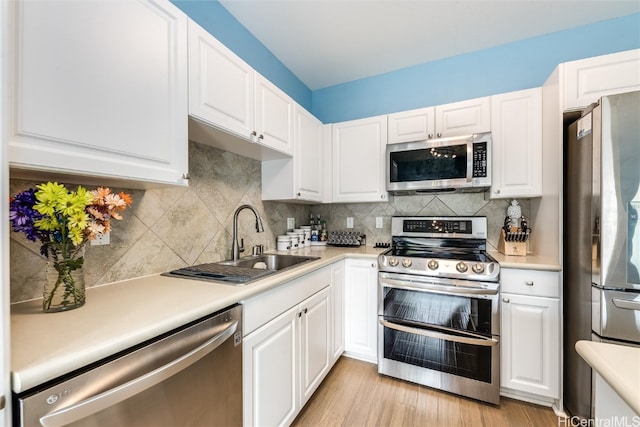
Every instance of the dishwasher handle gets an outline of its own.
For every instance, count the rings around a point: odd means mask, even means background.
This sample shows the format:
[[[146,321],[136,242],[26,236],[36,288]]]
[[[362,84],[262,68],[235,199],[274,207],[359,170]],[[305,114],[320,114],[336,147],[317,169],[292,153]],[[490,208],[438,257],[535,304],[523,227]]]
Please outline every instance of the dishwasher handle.
[[[238,321],[234,320],[225,325],[223,331],[197,347],[172,361],[135,379],[70,406],[55,411],[40,418],[41,425],[45,427],[57,427],[66,425],[91,415],[116,404],[149,388],[167,379],[192,365],[213,351],[234,334],[238,327]]]

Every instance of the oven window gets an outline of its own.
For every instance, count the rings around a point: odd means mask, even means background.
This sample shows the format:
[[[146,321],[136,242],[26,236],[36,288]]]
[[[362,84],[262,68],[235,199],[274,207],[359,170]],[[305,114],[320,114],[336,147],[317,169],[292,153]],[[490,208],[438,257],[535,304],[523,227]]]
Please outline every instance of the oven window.
[[[429,181],[447,179],[455,179],[466,178],[467,174],[467,144],[455,145],[395,152],[390,152],[390,182]]]
[[[384,318],[388,320],[403,323],[434,325],[491,336],[492,300],[468,296],[449,295],[384,287]]]
[[[413,334],[384,327],[384,357],[388,359],[471,379],[491,384],[492,370],[492,363],[491,354],[493,347],[475,345],[455,342]]]

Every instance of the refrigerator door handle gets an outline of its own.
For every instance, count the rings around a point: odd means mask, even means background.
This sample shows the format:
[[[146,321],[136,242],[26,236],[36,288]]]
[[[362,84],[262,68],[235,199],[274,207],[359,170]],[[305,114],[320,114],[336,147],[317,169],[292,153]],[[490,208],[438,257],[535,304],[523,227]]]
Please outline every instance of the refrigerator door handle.
[[[613,298],[612,301],[615,306],[622,309],[626,309],[631,310],[640,311],[640,301],[633,300],[629,300],[618,298]]]

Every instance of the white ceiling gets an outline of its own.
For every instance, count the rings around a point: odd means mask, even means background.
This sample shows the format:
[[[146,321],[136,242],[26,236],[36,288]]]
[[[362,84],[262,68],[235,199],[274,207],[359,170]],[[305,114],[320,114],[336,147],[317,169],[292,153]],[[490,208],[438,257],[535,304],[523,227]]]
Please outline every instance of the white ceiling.
[[[640,12],[640,0],[219,0],[222,5],[311,90],[322,88],[511,42]]]

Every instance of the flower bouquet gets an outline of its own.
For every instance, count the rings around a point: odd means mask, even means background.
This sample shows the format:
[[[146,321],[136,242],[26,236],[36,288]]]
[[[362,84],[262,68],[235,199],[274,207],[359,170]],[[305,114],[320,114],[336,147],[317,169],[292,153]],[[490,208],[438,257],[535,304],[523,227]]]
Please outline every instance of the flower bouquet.
[[[24,233],[29,240],[42,242],[40,253],[48,259],[43,300],[43,311],[52,312],[68,310],[82,306],[85,301],[85,289],[82,269],[86,242],[95,239],[98,235],[111,231],[110,218],[122,220],[120,213],[132,204],[131,196],[125,193],[112,193],[110,189],[103,187],[90,191],[80,186],[74,191],[70,191],[62,184],[48,182],[19,193],[10,199],[10,211],[9,218],[14,231]]]

